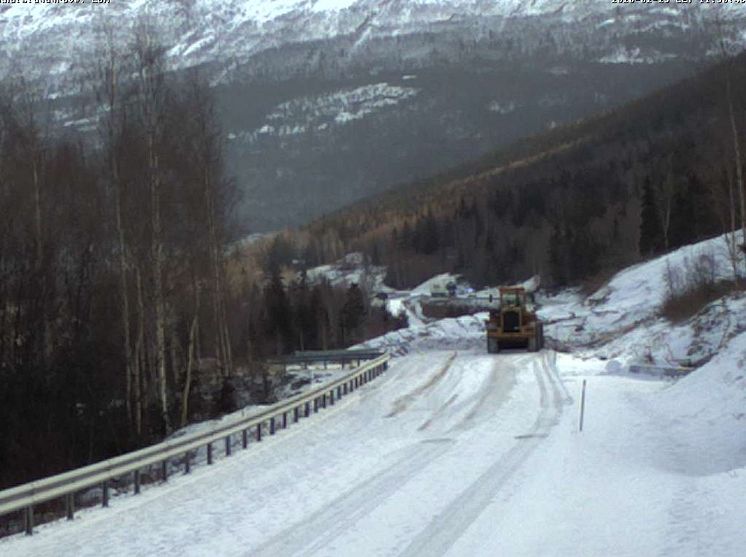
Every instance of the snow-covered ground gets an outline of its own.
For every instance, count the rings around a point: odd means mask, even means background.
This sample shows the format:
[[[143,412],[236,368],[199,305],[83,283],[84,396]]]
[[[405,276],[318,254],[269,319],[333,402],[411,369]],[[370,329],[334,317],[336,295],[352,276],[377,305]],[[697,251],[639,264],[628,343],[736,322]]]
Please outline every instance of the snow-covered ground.
[[[236,135],[228,136],[230,140],[237,139],[254,143],[261,135],[276,135],[283,136],[306,133],[312,130],[322,132],[334,124],[346,124],[405,101],[416,95],[419,91],[413,88],[393,86],[386,83],[377,83],[351,89],[338,90],[331,94],[300,98],[280,104],[266,116],[265,123],[258,129],[240,136]]]
[[[351,253],[332,264],[318,266],[307,271],[308,280],[312,283],[326,280],[333,286],[347,287],[353,284],[357,284],[363,288],[372,296],[378,292],[389,292],[394,291],[383,283],[387,272],[385,267],[372,265],[367,263],[365,257],[362,253]]]
[[[738,296],[730,296],[674,328],[656,316],[665,289],[662,271],[719,245],[717,239],[623,271],[587,300],[574,291],[541,300],[555,342],[576,348],[573,352],[515,352],[487,355],[484,349],[482,315],[422,323],[366,343],[390,349],[395,356],[387,373],[327,410],[210,467],[199,467],[189,476],[174,476],[167,486],[149,489],[139,496],[115,496],[109,508],[79,511],[74,521],[43,525],[31,539],[20,535],[0,541],[1,555],[180,555],[275,556],[296,555],[513,556],[576,555],[742,556],[746,547],[746,371],[746,333],[738,323],[746,322],[746,308]],[[625,366],[647,350],[657,362],[667,353],[699,353],[705,363],[678,381],[628,373]],[[577,431],[582,383],[587,382],[584,429]]]
[[[743,292],[737,292],[713,302],[686,322],[673,325],[659,315],[670,282],[676,284],[692,274],[704,272],[719,280],[732,279],[734,275],[724,237],[717,237],[689,246],[685,246],[666,255],[631,267],[615,275],[607,284],[585,299],[576,292],[565,292],[555,297],[539,297],[541,308],[539,314],[546,324],[545,333],[554,340],[556,345],[585,357],[618,358],[623,365],[639,363],[666,365],[700,365],[724,348],[728,341],[746,330],[746,298]]]

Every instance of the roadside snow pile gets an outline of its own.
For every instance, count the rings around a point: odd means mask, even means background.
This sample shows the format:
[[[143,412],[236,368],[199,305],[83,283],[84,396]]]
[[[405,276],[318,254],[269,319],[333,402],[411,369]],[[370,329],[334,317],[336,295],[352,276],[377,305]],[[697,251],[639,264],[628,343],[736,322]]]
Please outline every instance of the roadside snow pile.
[[[544,320],[546,335],[558,349],[571,349],[580,355],[619,358],[625,363],[644,363],[662,365],[700,365],[713,356],[727,341],[746,329],[746,301],[742,294],[733,294],[710,304],[686,322],[674,326],[659,316],[670,282],[680,282],[688,278],[684,275],[687,271],[705,269],[714,281],[733,279],[733,272],[724,236],[720,236],[682,248],[650,261],[636,265],[617,274],[603,287],[583,300],[577,291],[567,292],[560,296],[541,299],[540,317]]]
[[[656,408],[660,420],[666,422],[667,428],[676,433],[677,445],[675,449],[682,470],[696,471],[702,474],[725,472],[746,466],[746,333],[742,333],[733,339],[705,365],[683,378],[661,393]]]
[[[603,372],[608,363],[596,358],[579,358],[572,354],[558,354],[557,365],[564,385],[579,403],[582,381],[587,381],[584,429],[578,433],[577,406],[559,423],[534,461],[528,462],[522,474],[528,479],[499,516],[470,527],[490,545],[484,555],[578,555],[578,539],[582,539],[582,555],[744,556],[746,501],[746,387],[743,368],[746,355],[746,333],[733,338],[709,363],[676,382],[669,383],[633,375]],[[496,523],[511,534],[501,539],[490,535]],[[525,528],[527,516],[537,528]],[[461,547],[461,554],[478,554]]]
[[[704,364],[724,347],[728,341],[746,330],[746,297],[739,292],[711,303],[690,319],[680,324],[672,325],[663,318],[644,324],[614,338],[602,346],[586,351],[604,358],[617,358],[625,364],[640,363],[669,366],[689,366],[694,367]]]
[[[332,286],[341,286],[345,287],[355,284],[365,288],[370,294],[381,291],[385,292],[393,290],[383,284],[386,274],[386,268],[382,266],[367,265],[365,257],[362,253],[355,252],[348,254],[333,264],[319,266],[307,271],[308,282],[316,283],[325,279],[329,281]]]
[[[411,295],[421,295],[430,296],[433,289],[438,290],[446,291],[446,285],[451,282],[455,283],[459,281],[459,277],[460,276],[448,273],[442,273],[444,274],[437,275],[425,281],[411,290]]]
[[[391,332],[356,346],[353,348],[362,348],[386,350],[393,356],[402,356],[414,351],[462,349],[469,349],[482,346],[484,342],[484,321],[487,315],[483,313],[474,315],[455,318],[442,319],[428,324],[410,327]]]

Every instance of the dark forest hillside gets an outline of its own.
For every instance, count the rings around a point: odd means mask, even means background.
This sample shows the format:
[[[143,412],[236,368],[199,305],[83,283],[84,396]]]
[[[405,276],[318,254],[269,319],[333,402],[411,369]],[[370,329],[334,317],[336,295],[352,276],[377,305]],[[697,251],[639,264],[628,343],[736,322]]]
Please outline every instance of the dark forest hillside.
[[[731,227],[729,189],[736,181],[735,147],[726,84],[732,81],[731,102],[739,143],[746,125],[742,100],[746,94],[746,58],[741,56],[689,79],[614,111],[536,136],[445,174],[367,200],[308,225],[288,240],[310,265],[338,257],[343,252],[359,250],[368,254],[374,263],[389,265],[388,283],[404,288],[442,271],[461,272],[479,284],[514,280],[538,272],[552,285],[570,284],[597,276],[663,250],[718,233]]]

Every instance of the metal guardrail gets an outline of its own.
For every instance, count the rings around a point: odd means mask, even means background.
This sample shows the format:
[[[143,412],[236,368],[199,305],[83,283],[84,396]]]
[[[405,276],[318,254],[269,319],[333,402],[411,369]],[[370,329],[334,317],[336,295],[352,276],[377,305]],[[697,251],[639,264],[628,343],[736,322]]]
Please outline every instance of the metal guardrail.
[[[276,418],[281,417],[282,429],[288,427],[288,414],[292,413],[295,422],[299,421],[302,408],[306,417],[310,416],[312,403],[314,413],[330,404],[380,375],[388,368],[389,354],[383,353],[373,360],[362,365],[345,376],[311,391],[274,404],[265,411],[252,416],[239,418],[220,425],[208,431],[195,433],[166,441],[110,459],[43,479],[0,491],[0,517],[18,511],[25,511],[25,530],[28,535],[32,534],[34,526],[34,505],[61,498],[65,499],[67,519],[72,519],[74,514],[74,494],[79,491],[98,486],[102,486],[102,505],[108,506],[108,482],[129,474],[133,475],[135,495],[140,492],[140,473],[143,468],[160,463],[162,467],[162,477],[166,481],[168,473],[167,462],[173,457],[184,455],[185,474],[190,471],[190,452],[204,446],[207,450],[207,464],[213,464],[212,444],[224,438],[227,456],[231,454],[232,436],[242,434],[243,448],[248,447],[248,431],[254,428],[257,441],[261,440],[263,426],[269,423],[269,434],[273,435],[277,428]]]
[[[359,364],[363,361],[377,358],[384,354],[380,350],[357,349],[353,350],[312,351],[295,351],[293,355],[269,359],[268,362],[274,364],[287,365],[307,365],[317,363],[338,363],[342,364],[355,362]]]
[[[693,367],[677,366],[668,366],[639,364],[633,364],[629,366],[629,371],[632,373],[640,373],[658,376],[675,377],[680,377],[691,373],[694,369]]]

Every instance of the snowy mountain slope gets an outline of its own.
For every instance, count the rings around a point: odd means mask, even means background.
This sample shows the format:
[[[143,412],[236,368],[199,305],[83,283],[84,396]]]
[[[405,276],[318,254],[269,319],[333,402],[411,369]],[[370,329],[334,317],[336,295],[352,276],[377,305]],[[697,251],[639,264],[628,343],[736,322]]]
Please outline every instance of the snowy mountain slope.
[[[163,44],[172,68],[198,67],[214,85],[226,138],[227,168],[245,195],[241,210],[249,232],[268,231],[303,222],[392,186],[431,176],[519,139],[621,104],[688,75],[713,57],[714,38],[711,20],[716,11],[724,15],[726,35],[737,46],[745,43],[746,11],[739,4],[715,7],[654,4],[621,6],[601,0],[568,1],[466,0],[225,0],[137,0],[100,5],[0,4],[0,46],[8,55],[0,58],[0,78],[21,73],[54,101],[59,126],[91,134],[99,114],[94,105],[74,95],[85,90],[110,31],[116,45],[126,50],[135,26],[149,27]]]
[[[225,69],[243,63],[258,53],[290,45],[345,37],[353,51],[376,39],[455,28],[466,22],[493,18],[498,22],[495,28],[502,31],[516,19],[543,18],[550,22],[599,26],[607,30],[631,28],[638,32],[658,28],[685,29],[712,17],[715,9],[727,19],[741,19],[745,16],[743,8],[735,4],[712,7],[653,4],[640,9],[636,6],[618,6],[598,0],[567,1],[537,0],[264,0],[216,2],[212,0],[132,0],[101,5],[7,4],[0,7],[0,44],[9,55],[0,64],[0,76],[18,67],[37,72],[39,76],[62,78],[81,70],[81,61],[91,57],[104,39],[106,29],[110,27],[119,43],[126,44],[132,26],[146,22],[157,24],[159,38],[168,48],[169,57],[176,68],[217,63]],[[485,34],[490,25],[485,22],[480,26]]]

